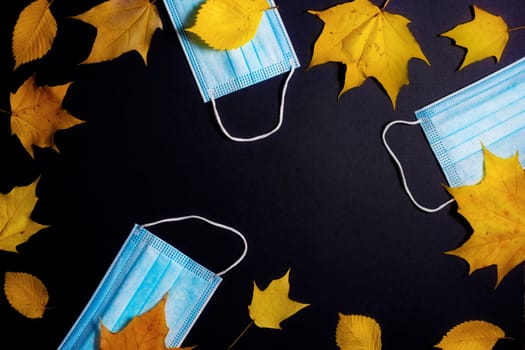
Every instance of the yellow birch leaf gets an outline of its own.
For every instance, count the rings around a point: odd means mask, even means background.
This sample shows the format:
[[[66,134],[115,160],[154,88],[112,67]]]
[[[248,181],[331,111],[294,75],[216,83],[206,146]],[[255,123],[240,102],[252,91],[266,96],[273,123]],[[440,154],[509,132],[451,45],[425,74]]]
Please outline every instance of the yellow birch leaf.
[[[194,25],[186,30],[199,36],[206,44],[215,49],[220,50],[226,50],[238,48],[250,41],[256,34],[259,25],[263,15],[264,11],[271,8],[266,0],[208,0],[199,7]]]
[[[32,145],[35,145],[42,148],[50,147],[56,151],[59,151],[54,141],[54,135],[56,131],[69,128],[83,122],[73,116],[66,110],[62,106],[62,102],[71,83],[54,87],[46,86],[37,86],[34,77],[29,77],[16,92],[11,94],[10,99],[12,113],[11,116],[11,132],[17,135],[24,147],[31,156],[34,157]]]
[[[283,321],[309,305],[290,300],[288,296],[290,287],[289,282],[289,269],[284,276],[271,282],[265,290],[260,290],[254,282],[254,287],[252,301],[248,307],[250,317],[258,327],[263,328],[281,329],[280,324]]]
[[[166,295],[150,310],[140,315],[133,318],[122,330],[114,333],[110,331],[101,323],[100,350],[167,350],[172,349],[189,350],[194,347],[180,348],[176,347],[168,349],[165,345],[165,339],[169,330],[166,323],[165,314]]]
[[[456,45],[464,47],[467,51],[462,64],[459,69],[461,69],[470,64],[490,57],[495,57],[498,63],[509,39],[509,29],[502,17],[491,14],[474,5],[474,19],[468,22],[459,25],[451,30],[441,34],[441,35],[449,38],[455,41]]]
[[[25,242],[36,233],[47,226],[39,224],[31,220],[31,214],[38,199],[37,198],[35,192],[38,181],[38,179],[31,184],[21,187],[16,187],[7,194],[0,194],[0,250],[12,252],[17,252],[17,246]]]
[[[21,13],[15,25],[12,41],[12,48],[15,61],[15,69],[21,65],[34,60],[40,58],[50,50],[57,33],[57,23],[49,8],[50,4],[47,0],[36,0],[27,6]]]
[[[375,78],[383,87],[390,98],[394,109],[400,88],[409,83],[408,74],[408,63],[410,59],[417,58],[429,64],[419,45],[408,28],[409,20],[402,16],[384,11],[373,4],[368,0],[356,0],[336,5],[324,11],[308,11],[324,22],[324,27],[314,46],[313,54],[309,67],[331,62],[339,62],[346,65],[345,82],[339,96],[350,89],[361,85],[368,78]]]
[[[32,275],[27,273],[13,272],[6,272],[5,275],[4,290],[7,298],[11,306],[27,318],[35,319],[36,318],[42,318],[49,298],[47,290],[43,283],[39,279]]]
[[[446,253],[460,257],[469,262],[471,272],[492,265],[497,265],[497,286],[508,272],[525,260],[525,217],[522,212],[525,207],[525,174],[519,161],[517,152],[512,158],[501,158],[493,154],[483,147],[485,176],[478,184],[446,189],[457,200],[458,212],[467,219],[473,229],[471,237],[460,247]]]
[[[474,321],[464,322],[452,328],[435,347],[445,350],[491,350],[499,339],[503,339],[505,335],[503,330],[497,326],[485,321]]]
[[[97,28],[97,35],[91,51],[88,57],[83,63],[95,63],[114,59],[129,51],[136,50],[147,65],[147,56],[153,35],[157,28],[162,29],[162,23],[156,6],[148,0],[109,0],[98,5],[84,13],[73,17],[90,24]]]
[[[339,313],[339,319],[336,330],[336,342],[341,350],[351,350],[355,349],[366,350],[381,350],[381,330],[377,321],[370,317],[359,315],[346,315]]]

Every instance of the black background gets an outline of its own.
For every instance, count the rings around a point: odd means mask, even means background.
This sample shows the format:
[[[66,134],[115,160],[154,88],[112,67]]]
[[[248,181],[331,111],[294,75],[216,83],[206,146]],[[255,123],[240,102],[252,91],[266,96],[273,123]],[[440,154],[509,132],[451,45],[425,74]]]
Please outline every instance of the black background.
[[[380,134],[385,124],[394,119],[415,120],[413,111],[520,58],[525,52],[525,31],[512,32],[500,64],[489,58],[457,72],[465,51],[437,35],[473,18],[470,0],[391,1],[386,10],[411,18],[410,28],[432,65],[414,59],[409,62],[410,85],[401,89],[395,112],[381,86],[371,79],[337,99],[345,69],[339,64],[327,64],[307,70],[314,43],[322,29],[322,22],[305,10],[323,10],[340,2],[332,0],[279,0],[279,10],[302,65],[290,82],[283,128],[268,139],[247,145],[230,142],[220,132],[213,119],[211,105],[203,103],[162,1],[156,2],[165,27],[154,34],[146,65],[135,51],[107,63],[79,65],[87,56],[97,32],[93,27],[68,17],[82,13],[102,1],[55,0],[50,7],[59,25],[53,49],[44,58],[14,70],[10,37],[17,17],[30,0],[0,2],[0,109],[9,110],[9,96],[35,71],[38,84],[55,85],[73,81],[63,106],[86,123],[55,134],[60,153],[36,147],[34,161],[11,134],[8,114],[0,115],[0,191],[4,193],[40,178],[37,193],[40,198],[32,216],[35,221],[51,226],[18,247],[20,254],[0,252],[0,272],[19,271],[34,273],[47,287],[51,298],[44,319],[30,320],[18,314],[2,296],[0,300],[1,343],[0,348],[53,349],[58,346],[82,310],[134,223],[144,223],[167,217],[196,214],[236,227],[246,235],[250,248],[245,261],[227,275],[184,344],[198,344],[200,349],[226,349],[250,321],[247,310],[255,280],[261,288],[290,269],[291,298],[312,305],[282,323],[282,330],[251,328],[235,347],[239,349],[337,349],[334,336],[339,313],[367,315],[376,319],[382,327],[383,349],[431,349],[452,326],[467,320],[481,319],[499,325],[512,340],[500,340],[495,349],[523,349],[523,266],[515,268],[495,290],[496,273],[493,267],[468,274],[468,265],[460,258],[443,254],[464,242],[472,232],[467,222],[457,214],[455,205],[435,214],[425,214],[414,207],[403,192],[397,171],[381,143]],[[276,121],[283,75],[217,100],[225,124],[233,135],[250,136],[270,129]],[[404,163],[414,195],[427,206],[434,206],[450,198],[440,184],[446,181],[419,127],[398,126],[389,135],[389,141]],[[213,271],[223,270],[243,249],[238,238],[195,221],[160,226],[153,231]],[[504,17],[510,28],[525,25],[525,2],[521,0],[478,1],[476,6]]]

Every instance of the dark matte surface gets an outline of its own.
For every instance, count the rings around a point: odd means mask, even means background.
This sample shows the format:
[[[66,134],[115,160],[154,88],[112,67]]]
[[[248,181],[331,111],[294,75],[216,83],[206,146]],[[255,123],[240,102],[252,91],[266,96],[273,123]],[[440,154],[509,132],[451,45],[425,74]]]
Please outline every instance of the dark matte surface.
[[[410,27],[432,65],[416,60],[409,61],[410,85],[401,90],[395,112],[378,84],[371,80],[337,98],[344,70],[341,64],[327,64],[306,70],[315,40],[322,30],[322,22],[305,10],[323,10],[339,2],[331,0],[282,0],[277,4],[302,65],[290,83],[284,126],[275,136],[253,144],[236,144],[224,139],[213,120],[210,104],[203,104],[178,41],[161,1],[157,2],[165,27],[154,35],[146,67],[137,53],[129,53],[111,62],[86,66],[77,66],[87,56],[96,30],[69,17],[83,12],[101,1],[54,1],[51,8],[60,26],[54,48],[44,59],[12,71],[11,32],[18,15],[30,0],[0,3],[0,108],[9,110],[9,94],[35,71],[39,83],[52,85],[74,81],[63,105],[86,123],[55,135],[61,153],[36,148],[33,161],[10,132],[8,115],[0,118],[0,191],[4,193],[41,177],[38,189],[39,201],[32,218],[50,226],[19,247],[20,254],[0,253],[0,271],[23,271],[35,274],[49,287],[50,306],[42,320],[25,320],[0,297],[1,344],[17,344],[13,349],[55,349],[80,313],[134,223],[143,223],[167,217],[198,214],[235,227],[245,233],[251,247],[245,261],[228,275],[184,344],[199,344],[198,349],[226,349],[249,322],[248,311],[254,280],[262,287],[291,267],[291,298],[313,305],[284,322],[282,331],[251,328],[237,345],[236,349],[336,349],[334,334],[339,312],[364,314],[375,318],[382,327],[383,349],[431,349],[451,327],[465,320],[482,319],[501,326],[513,340],[500,340],[495,349],[521,349],[523,345],[523,267],[515,268],[495,290],[495,268],[488,268],[468,276],[468,265],[459,258],[442,254],[460,245],[472,231],[466,222],[456,214],[456,206],[435,214],[425,214],[412,206],[401,187],[399,177],[381,142],[380,133],[386,123],[394,119],[415,119],[413,111],[520,58],[524,53],[525,31],[513,32],[500,64],[488,59],[456,72],[465,52],[438,34],[472,18],[469,0],[391,1],[387,9],[412,19]],[[388,138],[403,162],[415,196],[431,207],[450,198],[440,185],[445,180],[419,127],[396,127]],[[271,128],[276,121],[280,88],[284,80],[284,75],[220,99],[218,104],[231,134],[250,136]],[[227,266],[242,251],[238,239],[194,221],[162,226],[153,231],[215,272]],[[478,7],[503,16],[511,28],[525,24],[525,2],[513,0],[477,1]]]

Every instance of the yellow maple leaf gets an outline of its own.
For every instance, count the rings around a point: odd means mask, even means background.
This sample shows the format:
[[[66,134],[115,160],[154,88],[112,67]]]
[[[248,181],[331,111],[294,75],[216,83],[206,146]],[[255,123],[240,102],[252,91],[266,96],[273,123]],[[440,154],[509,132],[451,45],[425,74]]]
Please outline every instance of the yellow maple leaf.
[[[408,74],[408,61],[412,58],[417,58],[429,64],[419,45],[407,27],[410,22],[406,17],[389,13],[377,7],[368,0],[357,0],[336,5],[324,11],[307,11],[324,21],[324,27],[314,46],[313,55],[309,67],[329,62],[339,62],[346,65],[345,82],[339,96],[350,89],[359,86],[369,77],[374,78],[381,84],[390,98],[394,109],[400,88],[409,83]]]
[[[281,329],[280,324],[283,321],[309,305],[290,300],[288,296],[290,287],[289,282],[289,269],[284,276],[271,282],[266,289],[260,290],[254,281],[253,297],[251,303],[248,307],[250,317],[258,327],[264,328]]]
[[[12,48],[15,61],[15,69],[22,64],[29,62],[42,57],[49,51],[56,36],[57,30],[57,23],[49,8],[50,4],[47,0],[36,0],[23,9],[15,25],[12,41]]]
[[[35,222],[30,217],[36,203],[37,199],[35,192],[38,180],[29,185],[20,187],[16,187],[7,194],[0,194],[0,250],[12,252],[17,252],[17,246],[27,241],[32,236],[42,229],[48,227]]]
[[[206,44],[215,49],[222,50],[236,49],[247,43],[255,36],[264,11],[271,8],[266,0],[206,0],[199,8],[194,25],[186,30],[199,36]]]
[[[10,100],[12,113],[11,116],[11,132],[17,135],[24,147],[31,156],[34,157],[32,146],[35,145],[39,147],[50,147],[57,151],[59,150],[54,142],[54,135],[56,131],[69,128],[83,122],[73,116],[66,110],[62,106],[62,102],[71,83],[54,87],[48,86],[37,86],[34,77],[29,77],[15,93],[11,93]]]
[[[476,320],[472,321],[464,322],[452,328],[435,347],[445,350],[491,350],[499,339],[503,339],[505,335],[503,330],[497,326],[485,321]]]
[[[458,256],[466,260],[470,266],[470,273],[478,269],[493,265],[497,266],[497,286],[508,272],[525,260],[525,217],[522,212],[525,207],[525,174],[519,161],[517,152],[512,158],[500,158],[483,147],[485,174],[480,183],[456,188],[447,188],[448,192],[454,197],[458,204],[458,212],[467,219],[473,229],[471,237],[460,247],[446,253]]]
[[[148,0],[109,0],[98,5],[84,13],[73,17],[90,24],[97,28],[97,35],[89,56],[83,63],[95,63],[116,58],[129,51],[136,50],[147,65],[147,56],[153,35],[157,28],[162,29],[162,23],[156,6]]]
[[[47,290],[44,284],[36,277],[28,273],[14,272],[5,272],[4,291],[11,306],[23,315],[29,318],[42,318],[49,298]]]
[[[465,57],[459,70],[470,64],[484,59],[490,57],[495,57],[498,63],[509,39],[509,29],[502,17],[494,15],[474,5],[474,19],[468,22],[459,25],[451,30],[441,34],[441,36],[449,37],[455,41],[456,45],[466,48],[467,50]]]
[[[336,342],[341,350],[351,350],[355,349],[370,350],[381,350],[381,330],[377,321],[369,317],[361,315],[345,315],[340,313],[336,331]]]
[[[165,345],[165,338],[169,330],[166,323],[165,314],[165,307],[167,296],[166,294],[152,309],[140,315],[135,317],[120,331],[114,333],[110,331],[101,323],[100,350],[148,350],[185,349],[191,349],[194,347],[180,348],[176,347],[168,349]]]

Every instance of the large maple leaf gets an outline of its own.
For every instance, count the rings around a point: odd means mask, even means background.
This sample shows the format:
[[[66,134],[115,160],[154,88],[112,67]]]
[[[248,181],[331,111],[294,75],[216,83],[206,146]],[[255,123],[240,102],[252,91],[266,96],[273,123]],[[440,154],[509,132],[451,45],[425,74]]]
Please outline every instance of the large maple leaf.
[[[165,314],[166,295],[150,310],[140,315],[133,318],[123,329],[118,332],[114,333],[110,331],[101,323],[100,350],[144,350],[193,349],[191,348],[167,348],[165,345],[165,338],[169,330],[166,323]]]
[[[11,132],[17,135],[27,152],[33,157],[33,145],[40,147],[50,147],[57,151],[59,151],[54,141],[54,136],[56,131],[69,128],[83,122],[73,116],[66,110],[62,106],[62,102],[71,83],[58,86],[37,86],[34,77],[29,77],[16,92],[11,94],[10,99],[12,113],[11,116]]]
[[[525,260],[525,175],[517,154],[509,158],[501,158],[493,154],[483,147],[485,174],[480,183],[456,188],[446,188],[458,203],[458,212],[467,219],[473,229],[471,237],[460,247],[446,253],[458,256],[466,260],[470,266],[470,273],[478,269],[493,265],[497,266],[497,286],[508,272]]]
[[[83,63],[95,63],[113,59],[129,51],[136,50],[147,65],[147,56],[153,35],[157,28],[162,29],[162,23],[156,6],[148,0],[109,0],[98,5],[84,13],[73,17],[90,24],[97,28],[97,35],[90,54]]]
[[[477,320],[473,321],[464,322],[452,328],[435,347],[445,350],[491,350],[499,339],[503,339],[505,335],[503,330],[497,326],[485,321]]]
[[[400,88],[409,83],[408,74],[408,63],[411,58],[417,58],[429,64],[419,45],[407,27],[410,21],[403,16],[386,12],[373,4],[368,0],[357,0],[336,5],[324,11],[307,11],[324,21],[324,28],[315,43],[310,67],[329,62],[340,62],[346,66],[345,81],[340,95],[352,88],[360,86],[370,76],[380,82],[390,98],[394,109]]]
[[[474,12],[474,19],[468,22],[459,25],[451,30],[441,34],[441,36],[449,37],[455,41],[456,45],[466,48],[467,52],[461,65],[460,70],[466,66],[489,57],[495,57],[498,63],[509,39],[509,29],[502,17],[494,15],[476,6],[473,6]]]
[[[200,6],[197,15],[195,25],[185,30],[198,35],[206,44],[215,49],[220,50],[226,50],[238,48],[250,41],[255,36],[264,11],[271,8],[266,0],[255,0],[251,1],[241,0],[208,0]]]
[[[27,6],[21,13],[17,21],[13,32],[12,45],[13,54],[15,59],[15,69],[22,64],[32,61],[41,57],[49,51],[56,36],[57,32],[57,23],[49,8],[51,4],[46,0],[36,0]]]
[[[283,321],[309,305],[297,302],[288,297],[290,287],[289,282],[289,269],[284,276],[271,282],[266,289],[260,290],[254,282],[254,287],[252,301],[248,308],[250,317],[258,327],[264,328],[281,329],[280,324]]]
[[[16,247],[25,242],[36,233],[47,226],[34,222],[30,216],[38,199],[37,198],[35,192],[38,181],[38,179],[31,184],[21,187],[16,187],[7,194],[0,194],[0,250],[12,252],[17,252]]]

